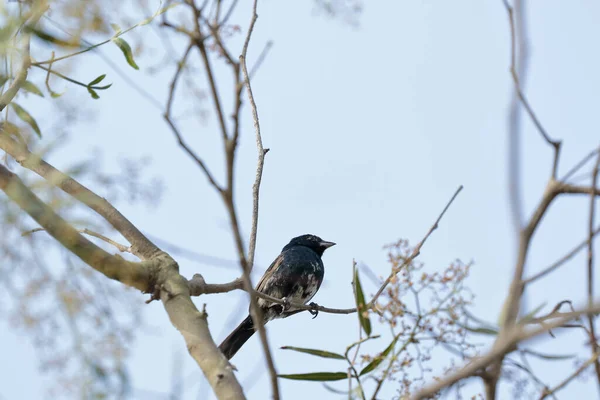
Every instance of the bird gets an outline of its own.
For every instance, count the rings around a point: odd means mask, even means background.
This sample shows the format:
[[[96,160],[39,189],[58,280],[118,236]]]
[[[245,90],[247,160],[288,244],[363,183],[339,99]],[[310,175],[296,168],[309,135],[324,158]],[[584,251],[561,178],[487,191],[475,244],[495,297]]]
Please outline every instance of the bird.
[[[311,234],[306,234],[291,239],[289,243],[283,247],[282,251],[265,272],[256,286],[256,291],[284,300],[284,304],[277,304],[261,298],[257,300],[258,307],[262,310],[263,324],[277,318],[284,318],[302,311],[291,307],[289,303],[298,303],[307,304],[317,292],[323,280],[324,274],[324,265],[321,258],[325,250],[335,245],[336,243],[323,240],[319,237]],[[253,320],[249,314],[240,324],[219,346],[220,350],[229,361],[255,332]],[[310,303],[315,309],[309,311],[315,318],[318,312],[316,303]]]

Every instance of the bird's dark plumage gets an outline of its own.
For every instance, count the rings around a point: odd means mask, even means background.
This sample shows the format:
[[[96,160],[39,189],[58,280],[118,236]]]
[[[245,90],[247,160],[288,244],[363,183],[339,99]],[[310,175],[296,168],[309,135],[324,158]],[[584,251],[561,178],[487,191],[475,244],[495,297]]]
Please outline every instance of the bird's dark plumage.
[[[324,267],[321,257],[326,249],[336,244],[325,241],[314,235],[302,235],[291,240],[282,250],[281,254],[277,257],[266,271],[256,286],[256,290],[276,298],[285,299],[292,303],[308,303],[317,292],[323,280],[324,272]],[[223,342],[219,347],[226,357],[230,360],[242,346],[255,332],[252,319],[249,315]],[[275,304],[259,298],[257,302],[263,313],[264,323],[276,318],[285,318],[299,311],[292,308],[286,309],[280,304]]]

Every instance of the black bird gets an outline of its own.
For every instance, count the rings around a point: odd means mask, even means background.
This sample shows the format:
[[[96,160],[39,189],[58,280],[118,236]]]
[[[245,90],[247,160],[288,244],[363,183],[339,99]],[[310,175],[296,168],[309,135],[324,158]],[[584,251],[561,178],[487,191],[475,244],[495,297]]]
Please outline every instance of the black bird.
[[[280,254],[273,262],[264,274],[257,285],[256,290],[276,298],[284,299],[286,303],[290,302],[307,304],[317,292],[323,280],[324,272],[324,267],[321,257],[326,249],[336,244],[326,241],[314,235],[306,234],[292,239],[282,250]],[[243,345],[255,332],[254,324],[249,314],[244,321],[220,344],[219,348],[228,359],[232,358]],[[275,304],[260,298],[257,305],[261,308],[265,324],[275,318],[284,318],[301,311],[279,304]],[[317,310],[313,310],[312,314],[316,316]]]

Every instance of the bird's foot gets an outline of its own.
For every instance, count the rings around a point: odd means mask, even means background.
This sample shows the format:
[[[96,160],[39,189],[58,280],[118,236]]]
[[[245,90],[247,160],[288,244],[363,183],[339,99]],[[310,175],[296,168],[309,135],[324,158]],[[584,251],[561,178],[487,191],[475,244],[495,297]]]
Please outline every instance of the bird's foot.
[[[283,301],[282,308],[281,314],[282,312],[282,314],[288,311],[291,307],[291,305],[289,300],[287,297],[283,297],[281,300]]]
[[[319,312],[318,307],[320,306],[316,303],[312,302],[308,305],[312,308],[308,310],[311,315],[313,315],[313,319],[317,317]]]

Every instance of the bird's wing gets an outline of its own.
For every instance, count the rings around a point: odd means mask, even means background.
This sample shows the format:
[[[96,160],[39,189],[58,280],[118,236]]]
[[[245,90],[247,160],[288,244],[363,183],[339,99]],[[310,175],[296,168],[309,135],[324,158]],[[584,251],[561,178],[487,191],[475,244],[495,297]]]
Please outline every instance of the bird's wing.
[[[256,287],[256,291],[262,292],[266,283],[269,279],[280,266],[282,263],[284,259],[283,253],[276,258],[265,272],[258,283]]]

